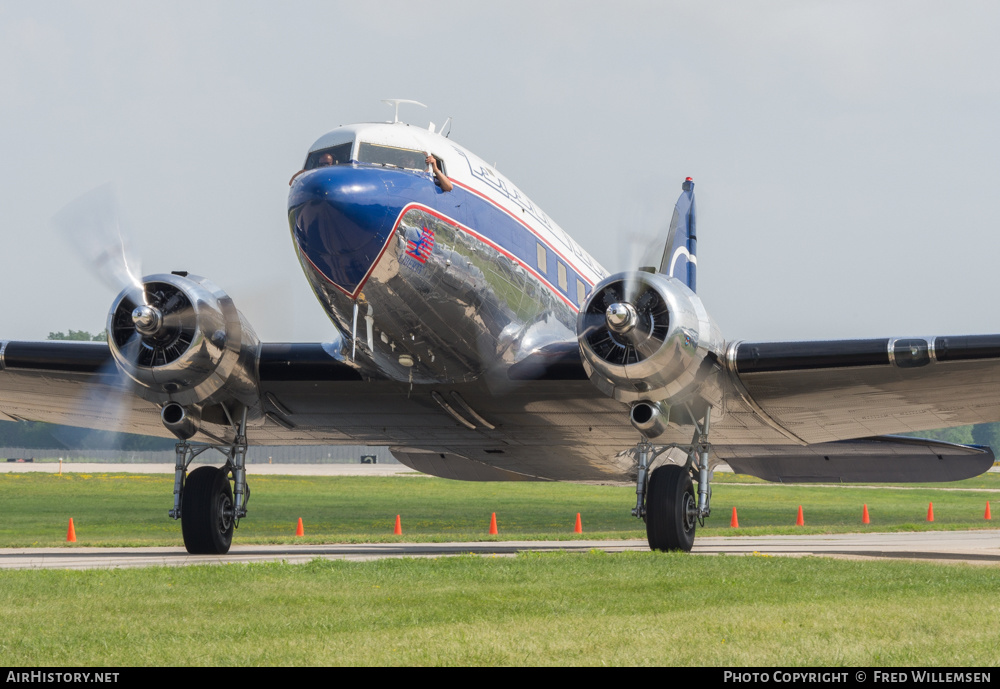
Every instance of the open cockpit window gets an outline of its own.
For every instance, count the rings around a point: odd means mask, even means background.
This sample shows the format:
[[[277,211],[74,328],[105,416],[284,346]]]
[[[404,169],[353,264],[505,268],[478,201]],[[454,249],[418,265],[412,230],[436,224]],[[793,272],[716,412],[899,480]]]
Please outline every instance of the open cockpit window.
[[[421,151],[371,143],[361,142],[359,149],[359,162],[422,171],[426,169],[426,153]]]
[[[353,145],[353,141],[312,152],[308,155],[305,165],[303,169],[308,170],[329,165],[336,165],[349,163]]]

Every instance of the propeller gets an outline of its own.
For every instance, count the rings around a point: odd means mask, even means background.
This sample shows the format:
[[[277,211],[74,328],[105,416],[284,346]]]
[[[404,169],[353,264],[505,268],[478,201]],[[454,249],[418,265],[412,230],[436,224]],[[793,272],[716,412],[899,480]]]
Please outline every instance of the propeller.
[[[625,281],[623,299],[631,303],[637,298],[642,290],[641,273],[663,273],[677,278],[693,291],[696,291],[696,217],[693,178],[687,177],[681,185],[682,192],[672,209],[668,207],[657,212],[655,220],[647,212],[644,217],[638,217],[633,206],[633,220],[627,224],[629,230],[621,233],[619,243],[619,264],[616,268],[629,274]],[[670,218],[668,222],[663,222],[664,217]]]
[[[181,440],[196,434],[203,409],[214,409],[211,423],[220,424],[234,403],[253,409],[257,419],[260,413],[254,372],[260,341],[228,295],[206,278],[181,272],[140,277],[136,255],[121,222],[116,195],[109,183],[68,204],[52,219],[54,228],[75,250],[85,267],[118,293],[107,317],[107,334],[112,356],[79,398],[80,415],[96,425],[110,430],[121,429],[136,408],[133,401],[138,396],[160,407],[163,426]],[[144,408],[138,418],[148,421]]]
[[[86,269],[113,290],[116,294],[124,290],[135,291],[138,296],[143,292],[141,268],[137,253],[122,223],[117,196],[113,184],[109,182],[94,189],[66,205],[52,219],[52,225],[59,235],[72,247]]]
[[[143,284],[140,261],[130,234],[122,220],[118,195],[113,184],[108,182],[70,202],[53,217],[52,223],[56,231],[72,247],[86,270],[120,295],[108,322],[108,338],[129,361],[140,366],[158,366],[174,361],[186,350],[195,337],[191,315],[192,305],[182,291],[166,283]]]
[[[654,272],[663,249],[664,233],[657,229],[649,229],[657,227],[655,223],[648,223],[628,231],[619,243],[619,269],[629,275],[624,282],[621,298],[626,301],[630,302],[637,298],[641,287],[641,282],[634,278],[636,271]]]
[[[621,297],[626,301],[631,301],[637,297],[641,284],[631,276],[637,271],[655,271],[659,265],[667,232],[667,224],[669,220],[669,209],[664,202],[657,201],[649,206],[648,201],[641,203],[624,203],[620,205],[626,213],[616,235],[617,264],[609,267],[612,273],[622,272],[628,274]]]
[[[611,366],[627,366],[641,362],[656,354],[666,340],[670,328],[671,310],[663,294],[674,290],[662,281],[662,275],[675,276],[693,292],[695,288],[695,249],[696,237],[693,180],[687,177],[681,185],[682,191],[665,232],[653,233],[636,230],[626,233],[619,243],[620,256],[625,256],[624,271],[600,283],[586,303],[578,321],[578,335],[594,356]],[[658,224],[649,222],[632,222],[630,228],[650,228]]]
[[[665,340],[669,329],[670,315],[668,307],[661,294],[639,275],[626,273],[606,284],[590,299],[582,316],[582,335],[589,346],[598,357],[612,365],[624,366],[641,362],[657,352]]]
[[[132,291],[126,292],[113,312],[109,321],[109,336],[127,360],[144,367],[162,366],[177,360],[187,349],[193,341],[197,333],[190,315],[193,306],[187,296],[174,285],[158,282],[149,282],[142,291],[142,303],[135,303]]]
[[[113,184],[108,182],[70,202],[52,217],[51,224],[56,233],[73,251],[85,269],[116,294],[125,293],[122,301],[131,304],[130,312],[138,307],[148,307],[148,299],[142,283],[140,263],[129,234],[123,225],[116,192]],[[133,410],[129,394],[135,383],[122,374],[112,357],[97,373],[92,383],[84,388],[76,403],[81,415],[93,419],[108,430],[118,430]],[[108,338],[115,337],[131,356],[140,357],[141,341],[133,327],[126,333],[126,324],[116,312],[116,318],[108,324]]]

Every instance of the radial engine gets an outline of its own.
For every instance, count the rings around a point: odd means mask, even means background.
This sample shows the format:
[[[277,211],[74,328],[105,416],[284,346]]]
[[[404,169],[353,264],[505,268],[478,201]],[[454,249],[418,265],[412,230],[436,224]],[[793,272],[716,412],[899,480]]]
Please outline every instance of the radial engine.
[[[231,427],[236,413],[248,412],[247,418],[253,420],[261,416],[256,371],[260,342],[253,330],[227,294],[207,279],[182,272],[152,275],[142,279],[142,285],[123,290],[114,301],[108,317],[109,347],[118,366],[136,385],[136,394],[161,407],[161,418],[166,428],[182,441],[195,435],[205,422]]]
[[[724,342],[718,328],[708,315],[699,297],[679,280],[662,274],[638,271],[612,275],[595,286],[578,315],[577,332],[584,368],[593,383],[604,393],[631,406],[631,422],[645,437],[652,439],[662,434],[670,421],[681,424],[690,423],[690,417],[700,414],[706,404],[717,406],[721,393],[719,378],[719,358],[724,350]]]

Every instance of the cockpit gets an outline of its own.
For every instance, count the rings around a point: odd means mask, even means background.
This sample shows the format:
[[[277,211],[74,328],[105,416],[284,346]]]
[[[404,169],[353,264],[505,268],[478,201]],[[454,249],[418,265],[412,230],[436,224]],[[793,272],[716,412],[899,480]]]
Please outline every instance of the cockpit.
[[[447,174],[444,160],[433,151],[428,150],[427,141],[422,141],[421,132],[401,130],[399,126],[374,124],[363,127],[346,127],[329,133],[316,142],[308,154],[303,168],[303,172],[324,166],[356,163],[414,171],[427,171],[426,156],[430,152],[438,162],[438,169]],[[398,141],[405,138],[409,141]]]
[[[353,141],[315,151],[309,153],[303,169],[307,170],[330,165],[336,165],[350,163],[353,145]]]

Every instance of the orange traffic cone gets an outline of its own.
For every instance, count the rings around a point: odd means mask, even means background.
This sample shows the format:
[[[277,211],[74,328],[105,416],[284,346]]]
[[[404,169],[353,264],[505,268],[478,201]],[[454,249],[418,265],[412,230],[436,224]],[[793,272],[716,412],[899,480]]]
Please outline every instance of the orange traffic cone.
[[[796,523],[797,526],[804,526],[804,522],[802,506],[800,504],[798,508],[798,513]]]
[[[396,518],[394,530],[394,535],[402,535],[400,515],[396,515]]]
[[[581,534],[582,532],[582,525],[581,516],[578,512],[576,516],[576,521],[574,531],[574,533]]]
[[[497,535],[498,533],[496,517],[495,512],[491,516],[491,521],[489,531],[489,535]]]
[[[731,521],[730,528],[739,528],[739,523],[737,514],[737,510],[735,506],[733,506],[732,511]]]
[[[69,520],[67,535],[66,540],[68,542],[73,543],[77,542],[74,525],[72,516]]]
[[[862,524],[870,524],[869,514],[867,504],[864,504],[863,511]]]
[[[296,536],[304,536],[304,532],[302,519],[298,517],[298,522],[296,530]]]
[[[933,522],[934,520],[933,507],[933,503],[931,502],[930,501],[927,513],[927,519],[926,517],[927,522]]]
[[[986,520],[991,520],[991,513],[989,501],[987,500],[984,518]]]

